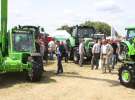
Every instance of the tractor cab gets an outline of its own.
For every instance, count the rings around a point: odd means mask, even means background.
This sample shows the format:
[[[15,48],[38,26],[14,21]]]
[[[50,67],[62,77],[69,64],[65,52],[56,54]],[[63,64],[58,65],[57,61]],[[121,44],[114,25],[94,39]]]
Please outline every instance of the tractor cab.
[[[43,34],[45,34],[44,28],[43,28],[39,26],[34,26],[26,25],[24,26],[18,26],[21,28],[25,30],[30,30],[34,31],[35,35],[35,38],[40,35]]]
[[[96,31],[95,30],[93,27],[81,26],[77,26],[73,28],[72,35],[75,39],[75,44],[78,45],[79,45],[80,39],[85,39],[83,40],[90,38],[88,39],[93,38],[94,35]]]
[[[121,45],[121,52],[120,50],[121,55],[124,55],[121,57],[125,58],[122,60],[124,60],[122,65],[121,66],[118,71],[119,72],[118,76],[119,74],[119,79],[121,84],[127,86],[133,86],[135,83],[135,27],[129,27],[127,28],[126,29],[127,33],[126,40],[122,41],[120,47]]]
[[[90,61],[91,57],[92,57],[91,50],[94,43],[93,38],[93,37],[96,32],[95,28],[94,27],[82,26],[75,26],[74,28],[73,26],[71,37],[69,39],[70,42],[68,43],[70,48],[70,59],[73,59],[76,64],[79,60],[79,45],[81,40],[83,39],[84,41],[85,54],[86,54],[84,58]]]
[[[127,37],[126,35],[127,40],[128,40],[135,37],[135,27],[130,27],[125,29],[127,34],[126,33]]]
[[[135,56],[135,27],[129,27],[125,29],[126,31],[126,40],[123,40],[120,44],[120,49],[121,47],[120,52],[120,57],[122,57],[122,59],[130,59],[134,60]]]
[[[18,29],[13,29],[12,32],[12,37],[11,35],[12,39],[12,42],[11,40],[12,46],[12,50],[11,48],[12,51],[21,52],[33,52],[37,50],[35,50],[35,46],[34,41],[35,43],[34,38],[34,32],[30,30]]]
[[[94,34],[93,38],[96,39],[102,39],[106,38],[105,34]]]

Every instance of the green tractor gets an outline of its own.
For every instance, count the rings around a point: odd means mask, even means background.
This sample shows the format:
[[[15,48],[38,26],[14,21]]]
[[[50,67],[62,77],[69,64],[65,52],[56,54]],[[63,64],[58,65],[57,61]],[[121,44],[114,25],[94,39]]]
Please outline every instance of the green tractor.
[[[130,58],[134,59],[135,57],[135,27],[128,27],[130,28],[126,28],[127,33],[126,36],[126,40],[123,40],[120,44],[120,49],[121,47],[120,52],[120,59],[122,60],[126,60],[124,59]]]
[[[135,27],[128,27],[130,28],[126,28],[127,34],[126,40],[121,42],[121,49],[120,54],[122,55],[120,55],[123,61],[123,63],[121,67],[119,69],[119,77],[120,83],[126,86],[129,86],[133,84],[134,82],[135,84]]]
[[[88,62],[90,62],[92,57],[92,52],[91,52],[93,44],[94,44],[93,37],[96,32],[95,28],[94,27],[80,26],[77,26],[73,27],[71,36],[68,40],[68,42],[67,42],[70,49],[69,58],[75,62],[76,63],[80,62],[79,61],[79,47],[80,39],[84,39],[84,45],[85,53],[84,60]]]
[[[7,32],[7,0],[1,0],[1,20],[0,41],[0,73],[15,72],[27,72],[27,74],[26,78],[30,80],[31,81],[39,81],[42,75],[43,69],[43,65],[42,58],[40,54],[41,53],[36,52],[36,46],[35,31],[34,31],[30,29],[24,29],[20,27],[17,27],[13,28],[11,32]]]

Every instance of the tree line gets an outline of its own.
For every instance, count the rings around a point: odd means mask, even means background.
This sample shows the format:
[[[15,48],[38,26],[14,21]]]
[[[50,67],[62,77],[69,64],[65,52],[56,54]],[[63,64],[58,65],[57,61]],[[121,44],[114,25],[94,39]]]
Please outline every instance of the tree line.
[[[79,25],[79,26],[83,26],[94,27],[95,28],[97,33],[104,34],[107,36],[110,36],[111,32],[111,26],[108,24],[104,22],[94,21],[96,22],[90,21],[85,21],[85,22]],[[65,25],[62,26],[56,30],[65,30],[69,33],[71,34],[73,26]]]

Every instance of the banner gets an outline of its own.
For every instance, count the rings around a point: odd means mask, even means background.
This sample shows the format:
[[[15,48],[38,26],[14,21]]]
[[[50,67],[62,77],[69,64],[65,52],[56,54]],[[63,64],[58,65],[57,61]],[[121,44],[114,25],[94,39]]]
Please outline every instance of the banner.
[[[111,38],[114,39],[118,39],[120,37],[118,33],[117,32],[114,27],[111,27]]]

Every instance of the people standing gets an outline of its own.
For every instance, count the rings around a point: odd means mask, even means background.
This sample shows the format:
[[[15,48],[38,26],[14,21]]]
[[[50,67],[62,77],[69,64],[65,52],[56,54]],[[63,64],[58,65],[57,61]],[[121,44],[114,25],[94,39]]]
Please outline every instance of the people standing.
[[[65,58],[65,62],[68,63],[68,51],[69,53],[67,42],[64,43],[64,47],[65,53],[64,54]]]
[[[48,45],[49,45],[49,49],[50,59],[51,60],[55,59],[53,57],[54,50],[55,48],[55,44],[53,40],[51,41],[50,41]]]
[[[113,50],[111,43],[112,43],[109,39],[107,43],[107,48],[108,60],[108,64],[109,72],[111,72],[112,68],[112,62]]]
[[[40,46],[39,37],[36,37],[35,42],[36,52],[39,53],[40,53]]]
[[[113,49],[112,62],[112,69],[114,69],[116,62],[117,64],[118,51],[118,46],[116,42],[112,40],[111,42],[113,42],[111,44]]]
[[[62,49],[59,41],[57,41],[57,49],[56,47],[57,55],[57,73],[55,74],[63,73],[62,58]]]
[[[45,48],[44,53],[44,58],[46,65],[48,62],[48,37],[49,36],[45,35],[43,41],[44,39],[44,44]]]
[[[102,61],[102,72],[105,73],[106,73],[107,67],[110,73],[111,71],[111,69],[109,64],[111,55],[112,55],[112,50],[114,49],[110,46],[112,45],[109,45],[105,39],[103,39],[101,49],[101,53],[100,57]]]
[[[62,40],[60,43],[60,47],[62,51],[62,60],[64,56],[65,58],[65,51],[64,42]]]
[[[84,53],[85,53],[84,48],[84,41],[83,38],[80,42],[79,49],[79,55],[80,57],[79,64],[81,68],[83,65]]]
[[[43,38],[41,38],[43,37],[39,38],[40,48],[40,53],[42,57],[42,60],[44,56],[44,52],[45,48]]]
[[[92,54],[93,54],[91,62],[91,68],[93,71],[94,65],[96,65],[96,69],[98,69],[99,65],[100,54],[101,48],[101,41],[99,40],[97,40],[92,49]]]

